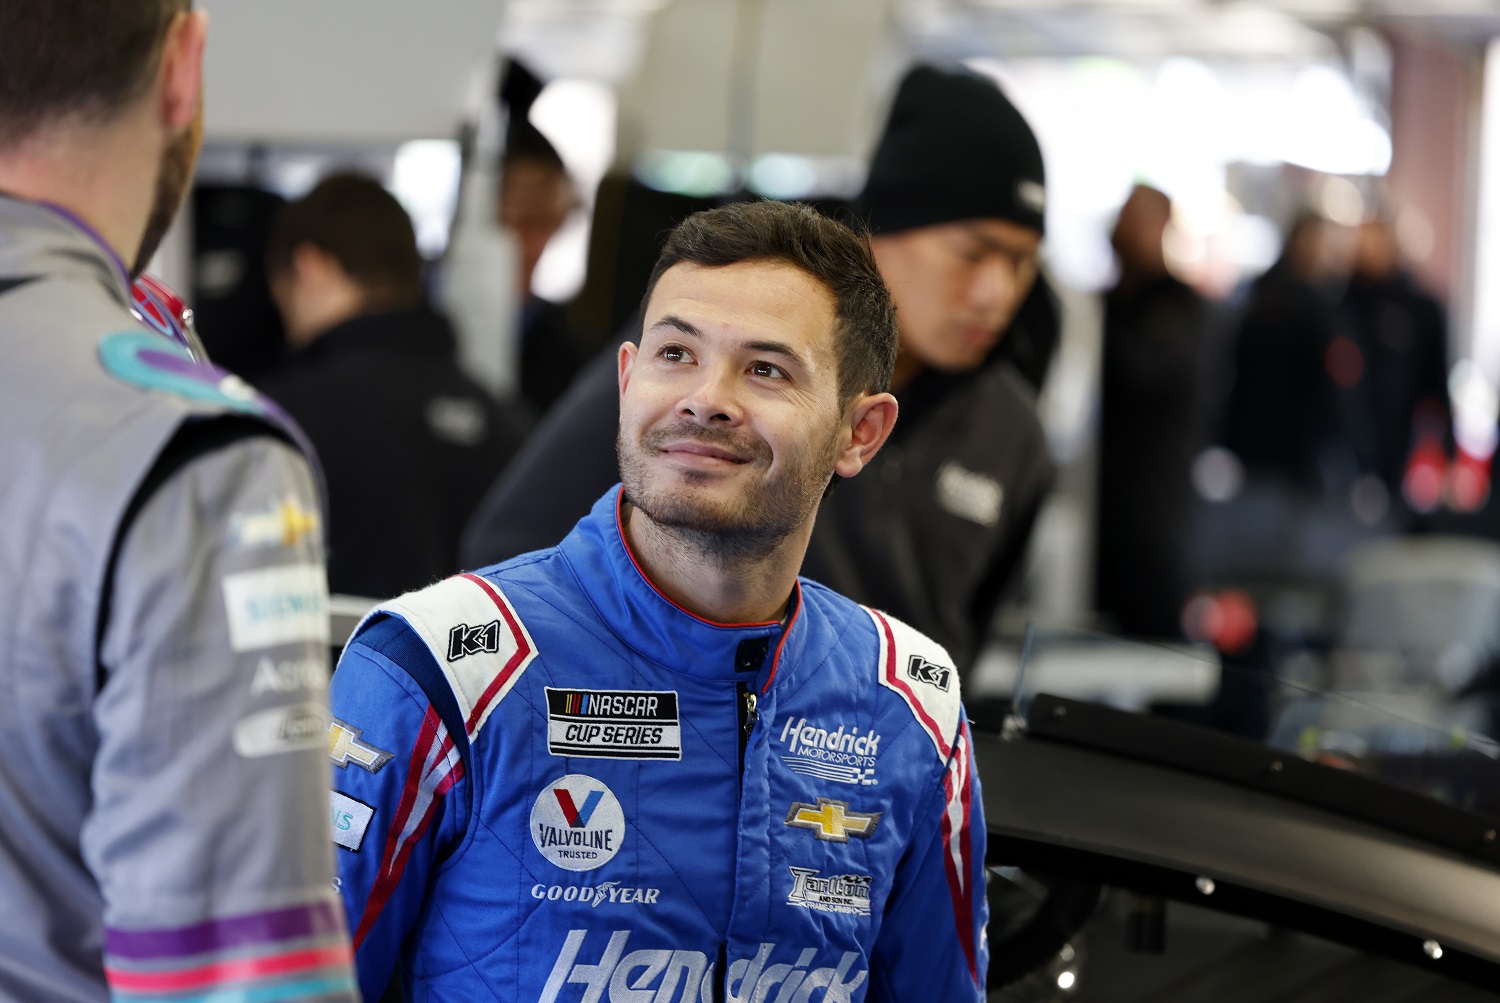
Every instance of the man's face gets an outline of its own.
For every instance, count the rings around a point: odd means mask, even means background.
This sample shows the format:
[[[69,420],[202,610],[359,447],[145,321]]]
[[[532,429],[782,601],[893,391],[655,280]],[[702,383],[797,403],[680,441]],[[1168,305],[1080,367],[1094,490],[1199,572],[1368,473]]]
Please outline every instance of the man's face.
[[[924,227],[873,238],[875,258],[896,306],[901,352],[927,367],[950,373],[977,368],[1003,335],[1036,279],[1041,233],[1015,223],[997,219],[978,219]]]
[[[200,99],[196,115],[191,125],[178,134],[163,151],[150,213],[144,233],[130,270],[133,279],[145,271],[170,226],[190,186],[203,135],[203,111]]]
[[[625,494],[654,524],[692,534],[707,547],[725,556],[764,553],[811,520],[850,432],[841,420],[833,295],[818,281],[790,264],[746,261],[714,269],[681,262],[662,274],[645,309],[641,344],[622,347],[620,362],[621,413],[618,451]]]

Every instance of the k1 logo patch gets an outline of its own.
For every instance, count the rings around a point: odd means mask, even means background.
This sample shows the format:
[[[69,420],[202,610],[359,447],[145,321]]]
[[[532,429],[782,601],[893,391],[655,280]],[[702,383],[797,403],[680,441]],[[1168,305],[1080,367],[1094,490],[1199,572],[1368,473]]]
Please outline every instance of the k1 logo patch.
[[[949,691],[953,669],[927,661],[919,655],[912,654],[909,659],[907,669],[907,674],[911,679],[935,686],[945,692]]]
[[[786,825],[811,830],[818,841],[847,842],[851,836],[865,840],[873,834],[883,814],[878,812],[868,814],[850,810],[848,802],[818,797],[816,805],[801,803],[793,803],[785,821]]]
[[[601,691],[547,688],[548,722],[548,749],[553,756],[618,759],[681,759],[681,730],[678,709],[678,694],[674,691]]]
[[[501,624],[498,619],[483,625],[472,627],[461,623],[450,630],[448,644],[447,661],[452,662],[470,655],[485,653],[496,653],[499,649]]]
[[[584,871],[598,868],[612,860],[622,845],[626,830],[622,807],[613,793],[603,782],[587,775],[569,774],[544,787],[535,801],[530,818],[531,833],[536,848],[551,863],[570,871]]]

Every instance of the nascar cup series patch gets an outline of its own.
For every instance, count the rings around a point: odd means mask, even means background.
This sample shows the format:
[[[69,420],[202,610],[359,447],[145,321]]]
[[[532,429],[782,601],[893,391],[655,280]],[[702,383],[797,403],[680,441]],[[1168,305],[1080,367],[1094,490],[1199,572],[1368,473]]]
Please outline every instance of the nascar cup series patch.
[[[570,871],[584,871],[598,868],[609,862],[619,852],[626,830],[622,807],[613,793],[602,781],[587,775],[569,774],[545,786],[536,799],[530,818],[531,835],[538,851],[552,864]]]
[[[681,731],[678,706],[678,694],[674,691],[604,691],[546,688],[548,723],[548,748],[552,756],[621,759],[681,759]]]

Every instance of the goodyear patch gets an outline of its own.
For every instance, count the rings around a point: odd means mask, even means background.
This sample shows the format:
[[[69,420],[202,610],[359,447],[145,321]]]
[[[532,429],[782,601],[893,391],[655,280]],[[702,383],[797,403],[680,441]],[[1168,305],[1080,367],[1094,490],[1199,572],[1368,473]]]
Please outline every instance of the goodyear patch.
[[[99,341],[98,354],[105,370],[123,382],[146,389],[170,393],[189,400],[213,404],[233,411],[265,417],[273,413],[273,407],[248,384],[239,378],[209,363],[194,361],[184,347],[160,335],[141,331],[128,331],[106,335]]]
[[[548,722],[548,750],[554,756],[619,759],[661,759],[680,760],[682,745],[677,693],[673,691],[608,691],[547,688]]]

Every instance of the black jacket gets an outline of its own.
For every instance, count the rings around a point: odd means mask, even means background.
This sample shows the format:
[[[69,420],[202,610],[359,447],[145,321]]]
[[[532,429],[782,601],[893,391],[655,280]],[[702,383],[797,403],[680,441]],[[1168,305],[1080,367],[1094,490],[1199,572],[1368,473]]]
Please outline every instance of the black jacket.
[[[290,413],[314,443],[327,476],[329,495],[330,588],[335,592],[384,597],[414,589],[459,570],[457,552],[459,532],[488,485],[519,447],[526,429],[521,417],[505,409],[458,368],[455,335],[446,319],[424,308],[361,316],[329,330],[279,372],[262,380],[262,390]]]
[[[926,372],[899,395],[901,412],[891,440],[865,472],[837,486],[819,514],[802,573],[851,598],[888,611],[942,643],[962,668],[970,666],[1005,588],[1016,577],[1035,518],[1053,476],[1053,467],[1030,389],[1010,363],[998,358],[976,372],[955,377]],[[461,557],[466,565],[476,568],[557,543],[619,477],[614,447],[619,423],[615,354],[611,348],[591,361],[482,501],[464,535]]]

